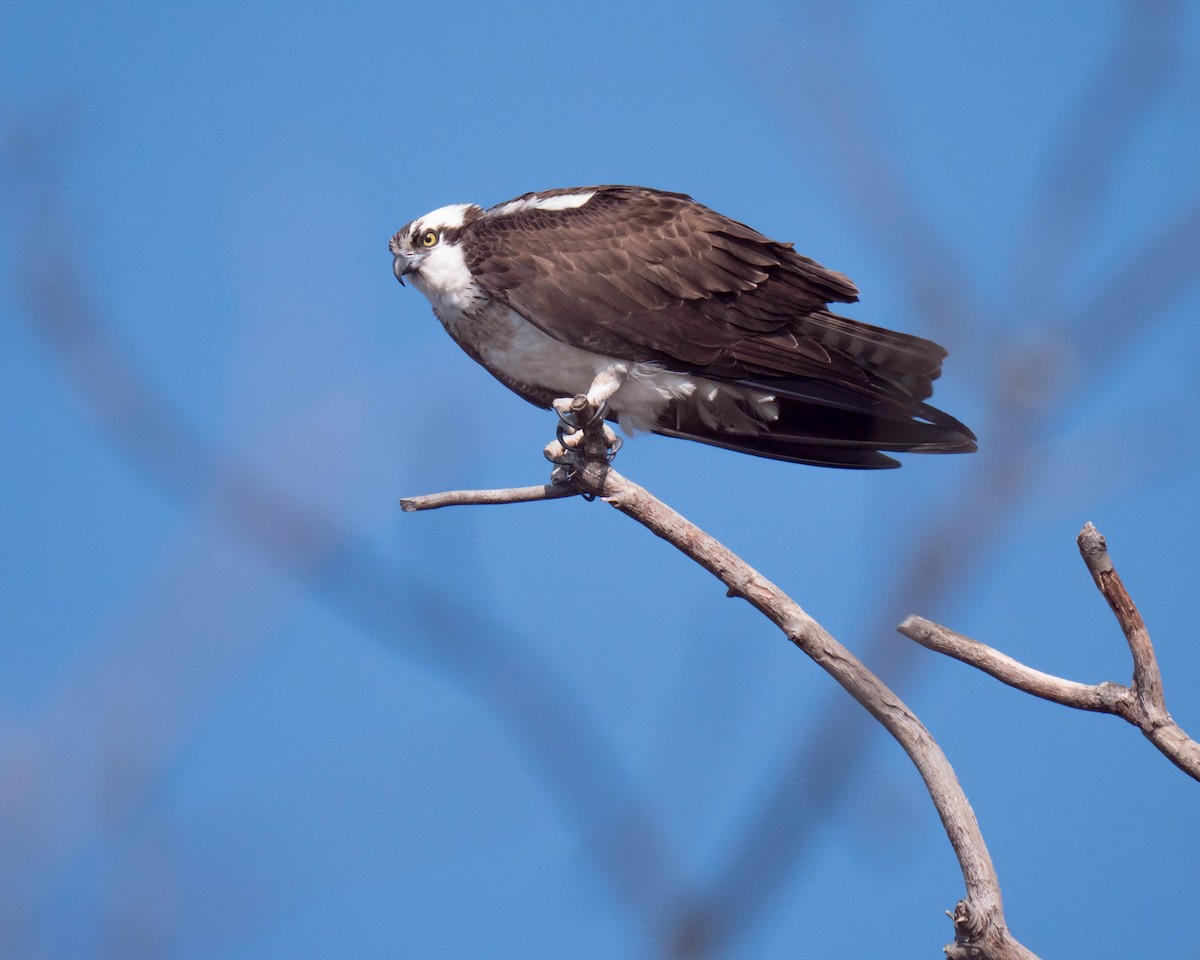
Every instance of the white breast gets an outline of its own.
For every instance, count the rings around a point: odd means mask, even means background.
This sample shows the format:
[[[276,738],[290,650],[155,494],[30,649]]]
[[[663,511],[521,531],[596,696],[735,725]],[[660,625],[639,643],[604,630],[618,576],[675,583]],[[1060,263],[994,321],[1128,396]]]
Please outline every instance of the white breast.
[[[617,364],[626,367],[625,380],[608,403],[625,431],[652,430],[673,401],[692,400],[703,419],[735,433],[758,433],[765,422],[778,416],[773,397],[761,391],[751,391],[668,370],[655,363],[626,361],[586,350],[558,341],[505,305],[491,299],[467,269],[461,249],[451,244],[436,249],[412,277],[414,285],[429,301],[440,322],[456,341],[500,378],[532,386],[566,397],[587,392],[597,375]]]

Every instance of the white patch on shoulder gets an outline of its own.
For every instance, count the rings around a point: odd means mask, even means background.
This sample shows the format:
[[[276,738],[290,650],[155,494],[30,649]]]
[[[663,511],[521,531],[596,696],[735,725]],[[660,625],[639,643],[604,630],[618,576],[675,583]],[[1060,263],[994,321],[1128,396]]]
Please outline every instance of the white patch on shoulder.
[[[457,228],[463,226],[467,212],[473,208],[479,209],[473,204],[460,203],[443,206],[424,215],[413,223],[418,230],[425,227],[438,229]]]
[[[517,213],[532,209],[553,210],[563,210],[581,207],[594,197],[596,190],[562,194],[544,197],[535,194],[503,203],[491,208],[484,213],[485,217],[503,216]]]

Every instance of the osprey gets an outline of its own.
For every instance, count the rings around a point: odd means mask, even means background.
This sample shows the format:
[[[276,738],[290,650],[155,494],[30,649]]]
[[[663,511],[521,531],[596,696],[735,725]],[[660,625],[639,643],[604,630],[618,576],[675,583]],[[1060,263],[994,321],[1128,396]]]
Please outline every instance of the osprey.
[[[838,316],[826,307],[859,299],[850,279],[681,194],[634,186],[607,185],[536,191],[489,208],[459,203],[434,210],[402,227],[390,240],[397,280],[411,279],[457,344],[516,394],[545,409],[557,399],[584,394],[627,432],[645,430],[784,461],[851,468],[898,467],[899,463],[881,451],[936,453],[975,451],[974,434],[956,419],[926,403],[947,351],[934,342]]]

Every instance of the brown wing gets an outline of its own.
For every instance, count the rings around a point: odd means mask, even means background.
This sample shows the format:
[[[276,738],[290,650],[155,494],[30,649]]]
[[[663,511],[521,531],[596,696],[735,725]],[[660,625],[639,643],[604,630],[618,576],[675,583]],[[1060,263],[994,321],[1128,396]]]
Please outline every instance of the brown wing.
[[[657,361],[672,369],[730,381],[761,381],[778,391],[799,380],[807,389],[813,381],[840,384],[854,394],[896,393],[909,402],[928,398],[946,352],[936,343],[836,316],[825,309],[827,303],[857,301],[857,290],[848,278],[681,194],[627,186],[602,186],[543,192],[537,196],[596,191],[581,207],[553,210],[532,207],[513,213],[481,216],[466,227],[463,240],[467,266],[486,289],[557,340],[622,359]]]

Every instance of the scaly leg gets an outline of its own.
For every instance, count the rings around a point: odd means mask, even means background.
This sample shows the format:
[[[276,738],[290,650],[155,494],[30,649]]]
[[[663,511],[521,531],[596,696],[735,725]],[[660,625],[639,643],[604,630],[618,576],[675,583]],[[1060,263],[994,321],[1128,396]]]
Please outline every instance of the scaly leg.
[[[618,362],[610,365],[599,372],[594,379],[586,394],[589,404],[595,412],[592,418],[603,417],[607,411],[607,402],[621,387],[628,373],[628,364]],[[553,400],[553,406],[560,419],[569,427],[578,428],[577,418],[571,409],[574,397],[566,397]]]

